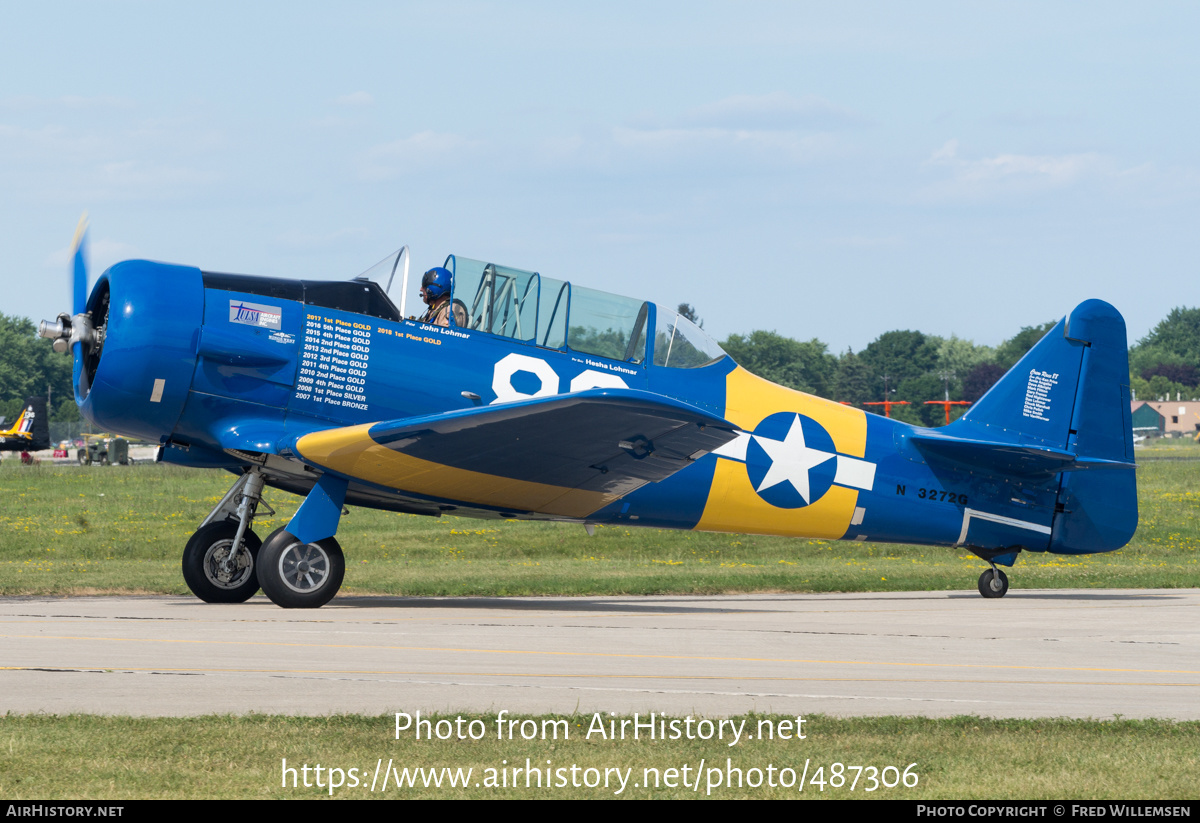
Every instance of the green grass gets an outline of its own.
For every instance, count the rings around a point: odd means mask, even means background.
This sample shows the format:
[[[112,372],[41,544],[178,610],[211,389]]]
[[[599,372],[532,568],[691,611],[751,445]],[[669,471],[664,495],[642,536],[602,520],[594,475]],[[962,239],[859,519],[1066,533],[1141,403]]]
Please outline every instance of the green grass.
[[[553,761],[553,767],[632,768],[639,783],[645,768],[677,769],[732,762],[742,770],[810,766],[810,780],[820,765],[828,782],[832,764],[913,767],[920,780],[915,788],[832,788],[718,788],[713,797],[885,797],[907,799],[1193,799],[1200,756],[1200,724],[1188,722],[809,717],[806,741],[745,741],[732,748],[715,741],[547,741],[459,742],[396,740],[391,716],[151,718],[0,716],[0,795],[9,799],[248,798],[328,797],[327,788],[281,786],[281,763],[373,771],[379,761],[411,767],[493,768]],[[338,532],[348,557],[345,592],[444,595],[678,593],[972,589],[982,561],[953,549],[600,527],[590,539],[580,526],[418,517],[353,509]],[[9,461],[0,466],[0,594],[186,593],[178,567],[183,544],[233,480],[228,474],[160,466],[93,468],[20,467]],[[1172,442],[1139,452],[1140,527],[1131,545],[1115,553],[1087,557],[1023,554],[1012,576],[1016,587],[1194,587],[1200,585],[1200,459],[1200,447]],[[611,797],[612,788],[513,789],[505,788],[409,789],[372,794],[363,786],[338,789],[337,797]],[[270,491],[277,518],[257,526],[262,535],[286,523],[300,499]],[[621,797],[700,798],[706,791],[665,787],[627,789]],[[573,732],[585,730],[590,718],[571,718]]]
[[[602,527],[590,539],[580,525],[422,517],[358,509],[343,519],[338,537],[348,557],[344,593],[409,595],[680,594],[768,591],[822,592],[971,589],[985,564],[969,552],[948,548]],[[159,465],[124,467],[23,467],[7,460],[0,467],[0,594],[187,593],[179,569],[182,548],[193,531],[231,484],[232,474]],[[1086,556],[1023,553],[1010,576],[1016,588],[1196,587],[1200,585],[1200,463],[1200,449],[1187,440],[1139,452],[1140,527],[1131,544],[1118,552]],[[260,537],[285,524],[301,498],[270,490],[267,497],[279,515],[256,523]]]
[[[710,793],[716,798],[1069,799],[1194,799],[1195,776],[1200,768],[1200,722],[944,719],[806,717],[806,740],[743,740],[732,747],[722,740],[607,740],[585,737],[593,716],[533,718],[567,721],[571,739],[495,740],[495,715],[462,716],[481,720],[490,734],[478,741],[416,741],[410,731],[396,740],[394,717],[335,716],[319,718],[264,716],[145,719],[86,716],[0,716],[0,795],[9,800],[31,799],[328,798],[328,774],[317,787],[315,765],[342,770],[345,785],[332,793],[340,798],[601,798],[617,796],[615,787],[525,788],[523,772],[516,787],[502,785],[498,770],[526,766],[559,768],[569,784],[573,764],[580,783],[587,769],[632,769],[622,798],[703,798],[720,772],[722,784]],[[472,768],[469,787],[368,789],[379,761],[397,768]],[[868,789],[872,780],[866,771],[851,791],[855,770],[835,769],[834,765],[898,769],[886,777],[890,784],[911,764],[916,786]],[[725,785],[727,759],[758,787]],[[796,782],[808,762],[805,789],[766,786],[768,764],[776,782]],[[690,787],[703,760],[699,791],[680,785],[685,764]],[[646,769],[658,769],[659,788],[645,788]],[[782,717],[748,716],[746,730]],[[285,758],[299,786],[283,785]],[[674,788],[664,785],[668,769],[679,769]],[[836,770],[846,776],[840,788],[828,783]],[[487,781],[489,767],[500,786],[473,786]],[[305,764],[310,765],[309,788],[303,786]]]

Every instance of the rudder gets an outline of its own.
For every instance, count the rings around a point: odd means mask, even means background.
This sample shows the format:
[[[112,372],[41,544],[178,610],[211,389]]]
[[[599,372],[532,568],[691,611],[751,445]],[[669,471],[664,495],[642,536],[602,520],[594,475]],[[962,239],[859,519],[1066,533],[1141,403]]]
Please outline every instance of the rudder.
[[[1068,447],[1081,458],[1134,462],[1127,339],[1124,320],[1112,306],[1094,299],[1079,306],[1068,319],[1068,335],[1086,343]],[[1065,472],[1062,477],[1050,546],[1052,552],[1077,554],[1110,551],[1124,546],[1136,531],[1138,518],[1135,471],[1129,470]]]

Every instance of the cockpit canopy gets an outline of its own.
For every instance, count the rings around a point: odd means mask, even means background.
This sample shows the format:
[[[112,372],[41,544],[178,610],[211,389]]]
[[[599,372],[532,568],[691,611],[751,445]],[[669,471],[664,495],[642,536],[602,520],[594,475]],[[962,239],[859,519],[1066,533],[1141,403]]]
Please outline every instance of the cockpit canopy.
[[[670,309],[648,302],[614,295],[543,276],[537,273],[452,255],[443,264],[454,274],[453,299],[465,309],[467,328],[516,339],[544,347],[578,352],[638,364],[652,358],[653,365],[692,369],[712,363],[725,355],[720,346],[690,321]]]
[[[678,368],[699,368],[723,358],[726,353],[699,327],[675,311],[656,304],[581,287],[532,272],[450,254],[443,265],[453,274],[452,298],[457,307],[454,315],[466,316],[465,328],[505,337],[543,347],[589,354],[626,362]],[[355,283],[383,284],[388,296],[404,304],[408,286],[408,249],[407,245],[355,279]],[[399,277],[400,295],[392,285]]]

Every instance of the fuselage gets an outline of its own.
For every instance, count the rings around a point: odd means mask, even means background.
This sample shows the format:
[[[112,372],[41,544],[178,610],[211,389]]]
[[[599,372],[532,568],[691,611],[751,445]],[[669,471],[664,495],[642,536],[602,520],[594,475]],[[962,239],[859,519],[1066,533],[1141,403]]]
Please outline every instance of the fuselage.
[[[574,326],[560,338],[504,329],[438,327],[403,318],[377,284],[360,280],[336,283],[204,273],[194,268],[130,261],[106,271],[92,294],[88,310],[107,312],[103,349],[84,369],[76,393],[84,414],[103,428],[160,442],[167,462],[235,470],[259,464],[269,484],[304,494],[317,475],[292,448],[308,432],[430,415],[593,388],[624,387],[672,398],[726,419],[740,429],[737,439],[670,476],[576,520],[666,528],[966,546],[992,551],[1050,549],[1061,477],[1052,474],[1023,477],[928,459],[911,441],[915,427],[761,380],[723,355],[671,360],[660,347],[674,344],[674,327],[656,321],[657,306],[646,303],[622,352],[591,341],[586,352],[570,346]],[[450,513],[487,517],[553,518],[544,512],[495,507],[471,498],[431,494],[419,487],[395,489],[366,474],[352,479],[346,503],[430,514]],[[529,454],[527,461],[502,469],[514,481],[537,479],[538,454]]]

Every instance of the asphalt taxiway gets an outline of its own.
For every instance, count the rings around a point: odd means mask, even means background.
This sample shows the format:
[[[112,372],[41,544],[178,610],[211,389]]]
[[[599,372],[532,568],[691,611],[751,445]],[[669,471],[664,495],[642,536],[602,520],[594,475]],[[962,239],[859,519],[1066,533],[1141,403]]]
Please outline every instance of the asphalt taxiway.
[[[752,711],[794,714],[1031,717],[1149,717],[1200,720],[1200,590],[1013,590],[1002,600],[982,600],[975,591],[874,594],[766,594],[714,597],[459,598],[339,597],[319,611],[283,611],[260,595],[241,605],[207,605],[188,597],[0,598],[0,712],[89,713],[162,716],[254,712],[310,715],[428,711],[595,712],[725,715]]]

